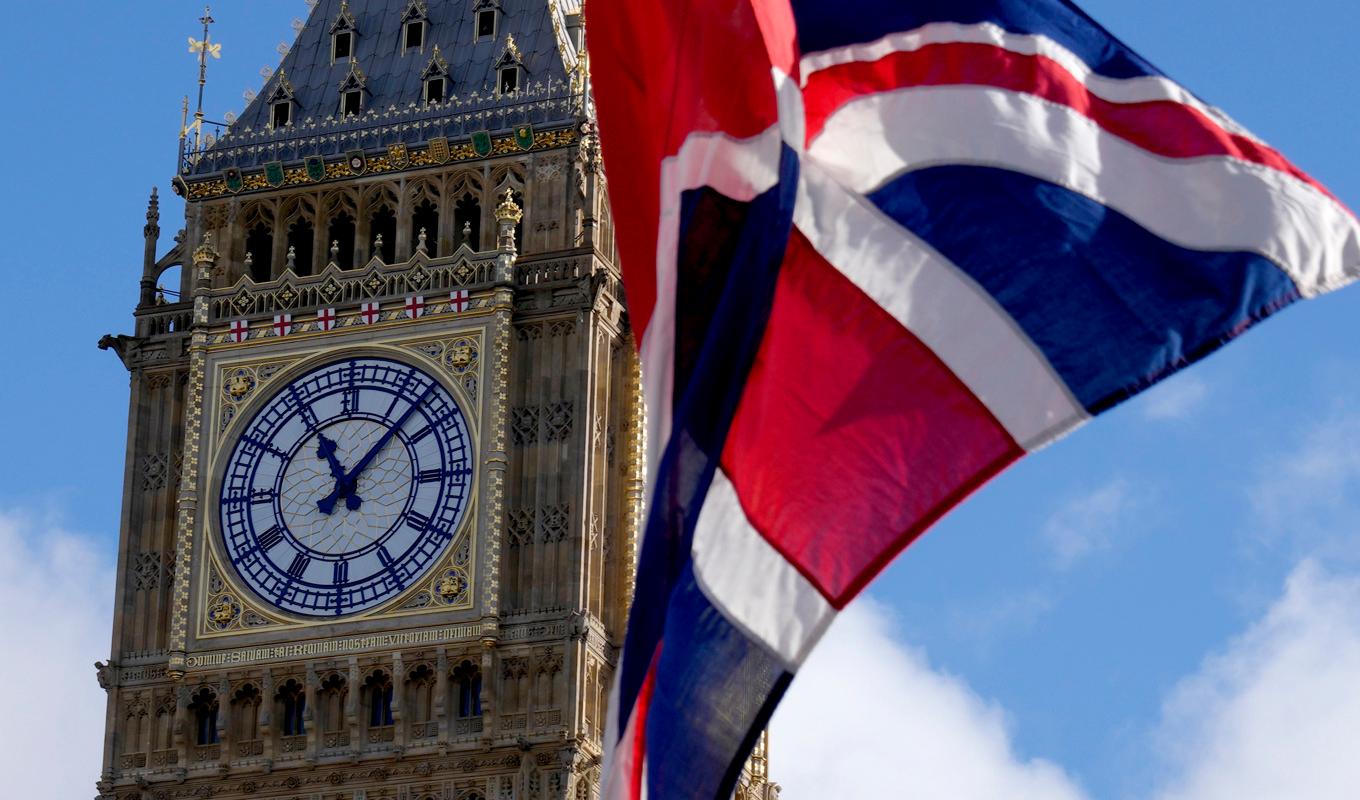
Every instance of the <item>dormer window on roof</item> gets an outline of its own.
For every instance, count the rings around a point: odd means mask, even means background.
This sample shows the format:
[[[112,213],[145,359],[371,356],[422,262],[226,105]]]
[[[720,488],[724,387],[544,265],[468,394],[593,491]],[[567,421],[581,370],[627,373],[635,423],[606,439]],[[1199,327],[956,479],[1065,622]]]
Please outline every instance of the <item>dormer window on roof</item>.
[[[415,50],[423,50],[428,26],[428,15],[425,3],[420,0],[411,0],[402,16],[404,36],[404,51]]]
[[[448,80],[448,63],[442,56],[437,45],[433,49],[431,59],[421,75],[424,86],[424,100],[426,104],[437,104],[443,102],[447,94]]]
[[[512,65],[499,68],[498,93],[503,95],[507,94],[511,94],[519,90],[520,86],[520,67]]]
[[[276,129],[289,126],[292,122],[293,108],[296,101],[293,89],[284,71],[280,70],[277,75],[274,87],[268,96],[267,101],[270,107],[270,126]]]
[[[357,59],[350,57],[350,71],[339,86],[340,100],[340,113],[341,117],[357,116],[363,113],[366,78],[359,66]]]
[[[332,63],[349,58],[353,55],[353,33],[348,31],[344,31],[333,34],[332,47]]]
[[[495,0],[478,0],[473,9],[474,19],[474,42],[490,41],[496,39],[501,11],[499,3]]]
[[[348,2],[342,2],[338,16],[331,26],[330,31],[332,38],[332,63],[338,63],[353,57],[354,53],[355,38],[357,34],[356,22],[348,7]]]
[[[523,71],[521,55],[512,35],[508,34],[505,49],[495,63],[497,78],[497,94],[503,95],[515,93],[522,88],[523,80]]]

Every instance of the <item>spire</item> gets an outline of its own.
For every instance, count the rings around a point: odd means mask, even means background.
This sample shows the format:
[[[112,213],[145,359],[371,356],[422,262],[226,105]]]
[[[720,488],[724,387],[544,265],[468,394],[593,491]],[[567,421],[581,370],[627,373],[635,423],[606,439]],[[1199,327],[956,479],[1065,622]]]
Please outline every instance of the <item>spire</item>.
[[[207,63],[209,56],[215,59],[221,59],[221,45],[210,41],[210,27],[215,21],[211,15],[211,6],[205,6],[205,12],[198,20],[203,26],[203,37],[200,41],[188,36],[188,53],[197,55],[199,64],[198,89],[198,97],[193,126],[194,134],[194,150],[201,150],[202,138],[202,126],[204,119],[203,107],[206,83]],[[180,133],[182,141],[187,135],[187,128]]]

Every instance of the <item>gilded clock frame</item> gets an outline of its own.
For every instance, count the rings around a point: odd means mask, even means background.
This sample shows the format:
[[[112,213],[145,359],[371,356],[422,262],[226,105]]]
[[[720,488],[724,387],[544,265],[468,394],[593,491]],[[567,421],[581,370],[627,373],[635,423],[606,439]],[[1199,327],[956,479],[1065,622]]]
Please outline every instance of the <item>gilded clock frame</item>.
[[[203,434],[207,474],[202,477],[203,500],[200,505],[191,609],[193,640],[200,643],[289,632],[323,627],[339,632],[375,619],[417,618],[435,613],[472,612],[477,608],[478,522],[483,466],[477,462],[484,450],[482,419],[489,319],[436,332],[423,324],[402,335],[387,325],[374,325],[369,331],[351,329],[337,336],[299,336],[298,348],[280,352],[281,339],[271,339],[267,353],[250,347],[214,348],[207,361],[206,416]],[[381,356],[420,366],[451,393],[468,423],[473,471],[467,508],[448,548],[413,585],[379,606],[341,617],[310,617],[289,613],[262,601],[239,578],[222,549],[218,503],[224,463],[241,428],[271,399],[273,389],[336,357]],[[449,571],[461,572],[465,582],[451,603],[436,598]],[[460,373],[444,358],[466,342],[473,346],[473,362]],[[244,370],[250,376],[251,386],[235,398],[228,378]],[[373,329],[384,329],[381,340],[368,340]],[[475,381],[475,391],[465,385],[468,375]]]

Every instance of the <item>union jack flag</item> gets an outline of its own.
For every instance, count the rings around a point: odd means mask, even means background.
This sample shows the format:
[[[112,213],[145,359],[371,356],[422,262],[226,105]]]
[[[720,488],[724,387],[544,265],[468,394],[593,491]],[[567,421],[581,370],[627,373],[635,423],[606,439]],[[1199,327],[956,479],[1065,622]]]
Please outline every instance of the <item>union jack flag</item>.
[[[602,0],[589,29],[604,158],[612,183],[616,228],[643,369],[649,428],[648,506],[635,595],[608,716],[606,798],[729,797],[743,761],[795,673],[834,617],[892,558],[958,502],[1013,462],[1214,350],[1281,308],[1351,282],[1360,266],[1360,224],[1343,204],[1274,149],[1173,81],[1066,0],[868,0],[850,5],[816,0]]]

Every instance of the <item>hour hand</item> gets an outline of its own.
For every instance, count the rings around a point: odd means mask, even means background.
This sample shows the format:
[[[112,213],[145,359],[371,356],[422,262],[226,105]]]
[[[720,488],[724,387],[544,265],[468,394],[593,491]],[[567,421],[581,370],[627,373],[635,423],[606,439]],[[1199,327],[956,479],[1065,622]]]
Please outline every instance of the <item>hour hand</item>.
[[[336,456],[337,448],[337,443],[319,432],[318,437],[318,442],[317,455],[328,462],[332,476],[338,479],[342,479],[345,475],[345,470],[339,462]]]
[[[332,475],[337,482],[331,494],[317,502],[319,510],[328,515],[333,513],[336,501],[341,497],[346,497],[346,507],[350,510],[356,510],[362,505],[362,500],[355,492],[355,482],[349,478],[336,456],[337,444],[323,434],[318,433],[318,456],[327,461]]]

